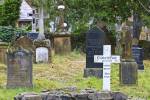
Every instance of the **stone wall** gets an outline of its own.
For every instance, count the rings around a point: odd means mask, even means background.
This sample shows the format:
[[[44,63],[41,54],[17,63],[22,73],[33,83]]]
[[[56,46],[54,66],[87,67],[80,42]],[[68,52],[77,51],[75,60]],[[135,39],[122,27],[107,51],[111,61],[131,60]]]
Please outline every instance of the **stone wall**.
[[[5,64],[6,64],[6,54],[8,47],[8,43],[2,42],[0,42],[0,63]]]
[[[65,93],[64,91],[58,90],[60,91],[56,90],[58,91],[46,91],[39,94],[35,93],[24,93],[20,94],[15,97],[14,96],[14,100],[127,100],[128,98],[127,96],[122,93],[118,92],[101,92],[90,90],[84,90],[79,93],[73,93],[75,92],[69,93]]]

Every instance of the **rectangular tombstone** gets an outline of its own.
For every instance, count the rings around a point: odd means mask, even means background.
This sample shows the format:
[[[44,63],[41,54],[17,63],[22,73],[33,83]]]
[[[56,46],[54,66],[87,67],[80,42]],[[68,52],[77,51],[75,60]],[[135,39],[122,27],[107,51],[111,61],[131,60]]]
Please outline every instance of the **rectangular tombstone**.
[[[95,27],[93,28],[86,33],[86,67],[84,71],[84,77],[93,76],[97,77],[102,78],[102,74],[103,76],[102,72],[103,64],[101,63],[95,63],[94,60],[94,55],[103,55],[103,46],[105,43],[105,39],[106,35],[102,30],[97,27]]]
[[[33,86],[32,81],[32,53],[24,50],[19,50],[12,52],[8,52],[7,55],[7,88],[11,88],[24,87],[31,87]]]
[[[137,64],[134,60],[130,60],[126,61],[128,60],[123,60],[121,63],[120,67],[119,71],[120,69],[119,73],[120,77],[120,81],[121,85],[136,85],[137,83],[138,73],[137,69],[138,71],[138,67]]]
[[[70,34],[58,34],[60,35],[57,34],[55,35],[54,36],[54,46],[55,54],[66,54],[71,52],[71,38]]]
[[[36,63],[48,63],[49,54],[48,53],[48,48],[44,47],[40,47],[36,48]]]

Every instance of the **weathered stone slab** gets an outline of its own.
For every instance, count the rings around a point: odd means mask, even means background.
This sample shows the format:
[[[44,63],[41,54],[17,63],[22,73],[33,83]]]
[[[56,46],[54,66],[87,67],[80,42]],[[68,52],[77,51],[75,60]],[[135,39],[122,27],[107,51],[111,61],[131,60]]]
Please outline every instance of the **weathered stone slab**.
[[[100,92],[96,91],[92,92],[89,92],[90,90],[87,91],[86,89],[83,94],[83,92],[79,93],[63,93],[59,91],[50,91],[45,93],[37,94],[31,94],[33,93],[29,94],[31,93],[27,94],[22,94],[18,96],[16,96],[14,100],[127,100],[128,98],[128,96],[120,92],[112,92],[104,91]]]
[[[20,50],[19,50],[12,52],[8,52],[7,55],[7,88],[25,87],[32,87],[32,53],[24,50],[22,49]]]
[[[33,43],[31,39],[30,40],[27,36],[23,36],[18,39],[17,40],[15,43],[16,46],[22,48],[32,51],[33,49]]]
[[[137,80],[138,70],[137,72],[138,68],[137,63],[133,60],[124,60],[121,62],[120,69],[120,83],[123,85],[132,85],[137,84]]]
[[[55,54],[66,54],[71,52],[71,42],[70,35],[66,34],[68,35],[54,35],[54,46]]]

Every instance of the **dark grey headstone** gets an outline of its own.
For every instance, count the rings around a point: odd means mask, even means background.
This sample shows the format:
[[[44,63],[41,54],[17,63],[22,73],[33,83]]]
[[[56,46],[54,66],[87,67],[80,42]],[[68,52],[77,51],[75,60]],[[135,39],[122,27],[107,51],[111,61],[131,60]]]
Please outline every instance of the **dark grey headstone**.
[[[137,76],[138,74],[137,69],[138,71],[137,63],[133,60],[128,60],[130,61],[125,60],[121,62],[120,69],[120,83],[123,85],[136,85],[137,83]]]
[[[144,50],[138,46],[135,46],[135,44],[132,48],[132,55],[138,65],[138,69],[140,70],[144,70],[144,66],[143,62],[144,56]]]
[[[105,43],[106,39],[106,35],[102,30],[97,27],[95,27],[93,28],[86,33],[86,68],[84,70],[84,77],[94,76],[100,78],[102,78],[102,74],[103,76],[102,72],[103,64],[101,63],[94,63],[94,55],[103,55],[103,46]]]
[[[32,87],[32,53],[24,50],[19,50],[12,52],[8,52],[7,55],[7,88],[25,87]]]
[[[86,68],[102,68],[103,64],[101,63],[94,63],[94,55],[103,55],[103,46],[105,43],[105,33],[103,31],[96,27],[94,27],[94,28],[88,31],[86,37]]]

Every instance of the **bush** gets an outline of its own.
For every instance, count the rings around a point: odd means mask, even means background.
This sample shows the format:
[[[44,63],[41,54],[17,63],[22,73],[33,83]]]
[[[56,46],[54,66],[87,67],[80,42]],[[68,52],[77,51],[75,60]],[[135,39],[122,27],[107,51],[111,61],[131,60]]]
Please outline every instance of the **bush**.
[[[24,30],[20,29],[18,29],[10,27],[4,26],[0,26],[0,40],[4,42],[13,42],[11,41],[15,40],[21,36],[27,35],[26,34],[26,32]]]

